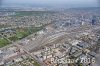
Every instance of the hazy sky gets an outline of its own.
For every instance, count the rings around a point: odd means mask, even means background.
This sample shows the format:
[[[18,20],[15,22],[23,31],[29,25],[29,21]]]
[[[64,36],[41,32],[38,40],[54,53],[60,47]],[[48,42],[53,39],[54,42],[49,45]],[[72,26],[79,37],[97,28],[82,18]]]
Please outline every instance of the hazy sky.
[[[45,6],[49,6],[60,7],[95,7],[99,6],[99,0],[0,0],[0,7],[2,5],[3,6],[20,6],[18,5],[24,6],[24,5],[31,6],[29,5],[33,6],[36,5],[41,6],[41,5]],[[15,4],[16,4],[17,5],[15,5]],[[21,4],[22,4],[23,5],[21,5]]]

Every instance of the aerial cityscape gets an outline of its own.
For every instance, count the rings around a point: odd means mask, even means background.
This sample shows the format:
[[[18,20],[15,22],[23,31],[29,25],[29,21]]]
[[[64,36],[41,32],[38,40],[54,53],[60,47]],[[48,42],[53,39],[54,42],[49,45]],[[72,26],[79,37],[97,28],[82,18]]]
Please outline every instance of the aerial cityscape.
[[[69,1],[65,0],[54,0],[56,1],[50,0],[20,0],[22,1],[14,0],[0,0],[0,66],[100,66],[100,4],[99,0],[89,0],[85,1],[77,0],[76,1],[72,0]]]

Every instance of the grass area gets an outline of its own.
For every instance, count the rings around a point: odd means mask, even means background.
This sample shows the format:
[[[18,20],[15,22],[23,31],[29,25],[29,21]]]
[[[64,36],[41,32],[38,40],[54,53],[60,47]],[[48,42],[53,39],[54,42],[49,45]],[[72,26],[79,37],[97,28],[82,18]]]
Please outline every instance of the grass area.
[[[0,38],[0,48],[5,46],[9,44],[10,43],[7,39],[3,38]]]
[[[17,14],[13,16],[41,16],[45,14],[50,14],[55,12],[52,11],[16,11],[15,13]]]
[[[31,58],[27,58],[28,61],[29,59],[29,63],[30,62],[35,66],[41,66],[41,65],[32,59]]]
[[[15,36],[13,36],[8,38],[8,39],[12,40],[10,41],[15,41],[19,39]]]
[[[17,30],[15,35],[8,38],[9,40],[14,41],[20,40],[28,36],[29,35],[34,33],[42,29],[43,29],[42,25],[41,27],[34,27],[24,28],[20,28]],[[5,46],[9,44],[10,43],[6,38],[2,38],[1,40],[0,38],[0,48]]]
[[[29,27],[31,28],[27,28],[20,30],[22,31],[19,30],[15,33],[17,34],[13,36],[8,38],[9,39],[12,41],[16,41],[26,37],[31,34],[36,32],[44,28],[42,27]]]
[[[35,60],[33,64],[35,66],[40,66]]]

